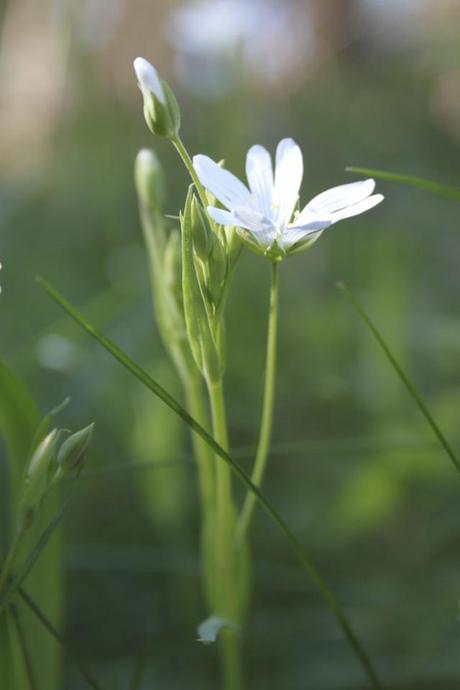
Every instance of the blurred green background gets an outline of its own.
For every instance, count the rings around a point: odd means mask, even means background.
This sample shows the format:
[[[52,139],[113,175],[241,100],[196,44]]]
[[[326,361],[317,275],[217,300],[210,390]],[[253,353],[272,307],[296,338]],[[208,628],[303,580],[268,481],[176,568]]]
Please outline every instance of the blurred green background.
[[[88,470],[64,522],[65,630],[78,654],[112,690],[125,689],[138,653],[145,649],[148,661],[143,688],[216,688],[216,650],[195,643],[195,626],[205,615],[199,587],[197,543],[198,512],[193,465],[187,466],[190,439],[182,426],[54,306],[34,281],[41,273],[174,393],[180,392],[155,328],[132,175],[134,157],[140,147],[153,146],[164,162],[168,183],[167,213],[178,214],[189,180],[168,143],[153,139],[145,125],[131,61],[139,54],[152,61],[175,90],[183,113],[182,135],[191,153],[208,153],[242,175],[247,147],[258,142],[273,150],[279,139],[292,135],[305,153],[304,201],[326,188],[355,179],[343,170],[350,164],[414,173],[456,186],[460,169],[460,4],[449,0],[224,0],[185,2],[158,0],[2,0],[0,52],[0,157],[1,357],[30,387],[44,412],[70,394],[72,401],[62,418],[71,429],[97,421]],[[458,205],[388,183],[377,184],[387,199],[375,211],[330,229],[312,250],[282,264],[278,386],[273,449],[265,490],[321,566],[391,689],[450,690],[460,684],[458,602],[460,591],[460,480],[379,350],[335,285],[340,278],[358,295],[421,390],[436,417],[456,448],[460,448],[460,246]],[[253,541],[256,557],[255,598],[244,642],[248,688],[278,690],[365,688],[360,669],[314,590],[308,589],[283,540],[262,515],[257,516]],[[261,399],[269,265],[246,251],[236,273],[228,308],[228,369],[226,389],[233,449],[248,470],[257,428]],[[85,687],[72,664],[65,662],[63,689]],[[169,469],[116,469],[116,464],[174,461]]]

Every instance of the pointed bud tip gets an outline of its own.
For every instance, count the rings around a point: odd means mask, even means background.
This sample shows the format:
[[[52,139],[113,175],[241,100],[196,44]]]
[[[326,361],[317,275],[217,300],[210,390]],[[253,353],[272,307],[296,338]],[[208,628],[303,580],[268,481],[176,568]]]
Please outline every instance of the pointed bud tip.
[[[166,101],[160,79],[157,71],[152,64],[142,57],[137,57],[133,62],[133,66],[141,89],[152,92],[153,95],[164,105]]]
[[[76,469],[82,462],[88,446],[91,440],[95,424],[92,423],[68,437],[59,450],[57,456],[57,464],[65,471],[71,471]]]

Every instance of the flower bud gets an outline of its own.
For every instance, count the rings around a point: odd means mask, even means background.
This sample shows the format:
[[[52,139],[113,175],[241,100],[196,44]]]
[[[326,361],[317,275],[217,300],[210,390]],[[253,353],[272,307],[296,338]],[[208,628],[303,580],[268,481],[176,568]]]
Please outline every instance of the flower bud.
[[[54,428],[41,442],[37,447],[33,454],[25,474],[23,490],[19,501],[17,517],[17,527],[19,531],[28,528],[32,522],[36,512],[39,508],[50,485],[53,466],[59,434],[58,430]]]
[[[193,247],[196,254],[202,261],[207,261],[208,258],[212,249],[212,232],[209,226],[209,222],[201,204],[194,195],[193,195],[191,206],[191,228],[193,243]]]
[[[212,233],[206,213],[205,213],[201,204],[195,196],[192,198],[191,213],[191,224],[193,244],[193,248],[198,256],[202,261],[206,261],[208,258],[212,248]]]
[[[135,183],[139,201],[141,205],[154,211],[161,212],[164,203],[165,195],[165,185],[163,171],[159,160],[155,152],[149,149],[141,149],[137,155],[135,165]]]
[[[227,275],[228,263],[228,259],[226,251],[219,237],[215,233],[212,237],[212,247],[209,261],[210,265],[210,272],[211,292],[214,294],[222,289],[223,283]]]
[[[134,68],[138,81],[139,87],[142,93],[144,102],[144,115],[147,125],[152,132],[158,136],[173,139],[177,137],[180,129],[180,111],[175,96],[165,81],[160,79],[156,70],[148,61],[141,57],[134,59]]]
[[[167,242],[164,254],[163,277],[165,288],[178,306],[178,308],[182,308],[182,288],[181,265],[181,257],[180,234],[177,229],[173,229],[170,233]]]
[[[195,362],[206,380],[213,383],[218,382],[222,376],[222,367],[220,358],[209,319],[210,306],[205,303],[205,297],[201,291],[195,267],[192,234],[192,206],[193,192],[191,187],[187,197],[184,213],[181,217],[182,239],[182,277],[184,312],[188,339]]]
[[[83,462],[85,454],[92,437],[94,426],[94,422],[86,427],[74,433],[63,442],[57,454],[57,463],[59,467],[63,472],[74,471],[79,469]]]

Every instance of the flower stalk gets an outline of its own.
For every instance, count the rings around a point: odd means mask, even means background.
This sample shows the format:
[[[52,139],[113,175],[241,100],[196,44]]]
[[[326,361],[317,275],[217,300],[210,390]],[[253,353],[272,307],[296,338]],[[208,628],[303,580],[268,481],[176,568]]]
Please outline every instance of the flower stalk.
[[[278,319],[278,305],[279,279],[278,262],[272,262],[271,267],[271,281],[268,325],[264,389],[262,411],[258,443],[253,471],[251,476],[251,480],[255,486],[260,487],[265,473],[270,445],[275,395],[276,363]],[[241,541],[248,534],[253,516],[256,503],[256,496],[248,490],[245,499],[238,523],[237,540]]]

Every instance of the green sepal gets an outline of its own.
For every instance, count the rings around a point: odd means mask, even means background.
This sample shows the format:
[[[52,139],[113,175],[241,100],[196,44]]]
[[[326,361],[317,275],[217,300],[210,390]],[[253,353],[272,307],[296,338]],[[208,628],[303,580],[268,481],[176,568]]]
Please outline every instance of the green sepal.
[[[79,469],[83,461],[88,447],[91,440],[94,428],[94,422],[86,427],[70,435],[61,445],[57,453],[57,465],[63,472],[76,471]]]
[[[176,139],[179,133],[181,121],[180,110],[176,99],[172,91],[166,82],[162,80],[161,84],[166,103],[162,103],[151,91],[145,89],[141,89],[144,100],[144,115],[147,125],[153,134],[168,139]]]
[[[34,452],[26,471],[23,486],[22,493],[19,500],[17,512],[17,530],[19,533],[30,527],[37,511],[40,507],[45,496],[49,488],[54,467],[53,466],[56,455],[56,450],[60,435],[58,430],[54,429],[43,439]]]

